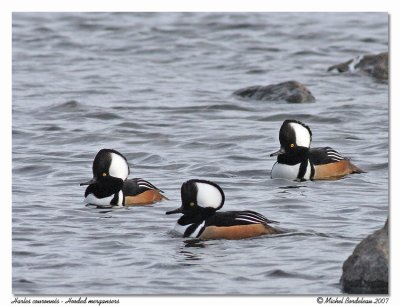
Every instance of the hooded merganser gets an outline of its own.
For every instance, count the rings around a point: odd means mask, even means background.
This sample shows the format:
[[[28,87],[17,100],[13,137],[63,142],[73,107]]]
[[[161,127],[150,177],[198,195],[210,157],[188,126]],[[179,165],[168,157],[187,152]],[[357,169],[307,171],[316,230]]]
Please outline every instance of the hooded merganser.
[[[168,214],[182,213],[183,215],[178,220],[173,230],[184,237],[204,239],[237,239],[248,238],[266,234],[278,234],[283,232],[267,224],[279,222],[270,220],[258,213],[250,210],[240,211],[236,211],[216,212],[223,206],[225,198],[223,190],[215,183],[204,180],[192,179],[182,184],[181,191],[182,206],[179,208],[165,213]]]
[[[139,178],[127,179],[130,172],[129,166],[127,160],[122,154],[115,150],[109,149],[101,149],[97,154],[93,162],[92,170],[93,172],[93,178],[87,182],[79,184],[82,186],[89,185],[86,190],[84,203],[88,203],[101,206],[131,206],[152,204],[167,198],[160,193],[164,192],[149,182]],[[122,181],[122,187],[120,185]]]
[[[274,165],[271,171],[271,178],[280,178],[298,180],[316,180],[340,178],[348,174],[357,173],[364,173],[364,171],[351,163],[349,159],[344,157],[339,153],[330,147],[316,148],[310,148],[312,137],[312,133],[310,128],[302,122],[295,120],[285,120],[280,128],[279,139],[281,147],[277,152],[270,154],[270,156],[277,156],[277,161]]]

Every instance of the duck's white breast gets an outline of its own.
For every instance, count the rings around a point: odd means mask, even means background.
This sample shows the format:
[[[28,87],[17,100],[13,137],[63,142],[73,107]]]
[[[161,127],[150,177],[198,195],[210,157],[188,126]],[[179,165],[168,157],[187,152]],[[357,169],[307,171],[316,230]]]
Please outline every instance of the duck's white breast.
[[[271,178],[273,179],[277,178],[281,178],[293,180],[297,178],[298,172],[299,172],[300,164],[292,165],[281,164],[277,162],[276,162],[273,167],[271,171]]]
[[[276,162],[273,167],[271,171],[271,179],[280,178],[292,180],[296,180],[299,172],[300,167],[300,163],[295,165],[291,165],[283,164]],[[311,166],[309,160],[308,162],[306,172],[303,178],[306,179],[310,179],[311,173]]]

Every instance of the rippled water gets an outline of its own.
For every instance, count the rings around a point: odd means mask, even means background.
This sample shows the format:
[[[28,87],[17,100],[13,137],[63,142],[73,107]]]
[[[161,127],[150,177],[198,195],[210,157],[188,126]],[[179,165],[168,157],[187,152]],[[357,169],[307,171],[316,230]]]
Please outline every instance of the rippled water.
[[[361,239],[383,225],[388,213],[388,85],[364,75],[327,73],[328,67],[361,54],[382,52],[388,49],[388,15],[383,13],[356,14],[264,13],[157,13],[98,14],[64,13],[13,13],[13,244],[13,294],[341,294],[339,282],[343,262]],[[166,216],[164,212],[180,206],[180,185],[189,178],[209,179],[219,183],[227,194],[224,209],[252,209],[278,221],[289,234],[236,241],[219,240],[195,242],[173,237],[170,232],[177,216]],[[332,146],[369,173],[350,176],[338,181],[295,182],[269,179],[274,159],[268,155],[279,147],[278,133],[282,120],[294,117],[312,126],[314,146]],[[91,162],[100,148],[113,148],[125,154],[131,165],[131,177],[143,177],[164,190],[170,201],[148,206],[103,211],[86,207],[82,204],[84,190],[78,183],[91,177]],[[290,104],[279,102],[244,101],[231,95],[233,91],[246,86],[271,84],[290,80],[303,82],[317,99],[312,104]]]

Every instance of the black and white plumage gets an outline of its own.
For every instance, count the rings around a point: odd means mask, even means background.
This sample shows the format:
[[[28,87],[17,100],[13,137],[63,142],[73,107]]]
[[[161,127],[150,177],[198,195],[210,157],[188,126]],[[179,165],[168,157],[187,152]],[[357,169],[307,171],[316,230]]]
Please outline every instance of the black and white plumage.
[[[318,165],[332,163],[347,159],[344,157],[338,152],[330,147],[322,147],[320,148],[311,148],[309,152],[309,158],[313,165]]]
[[[127,195],[134,196],[149,190],[155,190],[159,192],[164,193],[165,192],[155,186],[151,183],[143,179],[139,178],[135,178],[124,181],[123,187],[123,191],[125,195]]]
[[[98,207],[107,208],[119,206],[124,206],[124,197],[122,189],[124,183],[122,179],[109,176],[99,178],[96,182],[90,184],[86,189],[84,203],[88,205],[93,205]]]
[[[127,179],[130,172],[129,166],[127,160],[124,155],[113,149],[101,149],[96,155],[92,166],[93,178],[87,182],[79,184],[82,185],[89,185],[88,190],[92,190],[95,189],[97,194],[102,193],[107,193],[110,188],[114,188],[114,182],[111,178],[119,179],[123,182],[120,196],[123,200],[118,202],[118,205],[125,205],[129,206],[138,205],[145,205],[157,202],[167,198],[161,194],[163,191],[159,189],[149,182],[141,178]],[[109,196],[99,198],[90,193],[86,196],[87,191],[85,193],[85,202],[96,202],[90,204],[96,204],[100,203],[104,206],[106,201],[110,201],[109,205],[114,206],[115,199],[109,197]],[[107,186],[105,182],[107,182],[112,185]],[[102,191],[98,189],[103,189]]]
[[[250,210],[217,212],[223,206],[225,198],[223,191],[218,185],[212,182],[203,180],[189,180],[183,184],[181,190],[182,202],[182,206],[172,211],[168,211],[167,214],[182,213],[183,215],[178,220],[173,231],[184,237],[207,239],[216,239],[220,238],[233,239],[238,239],[261,235],[262,234],[275,234],[281,232],[269,226],[268,224],[277,222],[268,219],[261,214]]]
[[[206,225],[226,226],[239,225],[258,224],[262,224],[279,223],[276,221],[270,220],[261,214],[250,210],[246,210],[242,211],[233,211],[217,212],[206,220]]]
[[[329,147],[311,148],[312,133],[310,128],[303,123],[297,120],[285,120],[282,125],[279,133],[280,149],[269,156],[277,156],[277,161],[274,165],[271,171],[271,178],[281,178],[293,180],[308,180],[325,179],[341,177],[348,174],[355,173],[360,173],[364,172],[335,150]]]
[[[129,165],[126,158],[122,154],[115,150],[111,149],[101,149],[96,155],[93,162],[92,168],[93,178],[87,182],[79,184],[82,185],[88,185],[97,181],[100,177],[109,176],[119,178],[125,181],[130,173]]]

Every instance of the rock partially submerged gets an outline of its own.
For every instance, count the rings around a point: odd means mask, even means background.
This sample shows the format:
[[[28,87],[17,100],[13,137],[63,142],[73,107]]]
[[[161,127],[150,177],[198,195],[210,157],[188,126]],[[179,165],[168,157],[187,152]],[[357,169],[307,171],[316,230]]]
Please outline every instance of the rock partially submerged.
[[[358,294],[388,294],[389,253],[388,222],[387,220],[382,229],[378,230],[364,239],[357,245],[352,254],[343,264],[343,273],[340,281],[344,292]]]
[[[307,88],[302,84],[296,81],[288,81],[282,83],[265,86],[252,86],[237,90],[233,94],[241,97],[246,98],[265,101],[280,101],[284,100],[290,103],[304,103],[315,102],[315,98]]]
[[[384,52],[379,54],[374,54],[359,56],[346,62],[329,67],[327,71],[337,71],[341,73],[349,71],[360,71],[367,74],[380,80],[388,80],[389,68],[389,63],[388,52]]]

